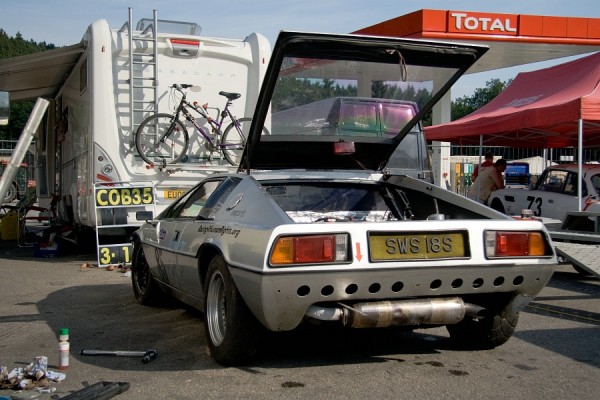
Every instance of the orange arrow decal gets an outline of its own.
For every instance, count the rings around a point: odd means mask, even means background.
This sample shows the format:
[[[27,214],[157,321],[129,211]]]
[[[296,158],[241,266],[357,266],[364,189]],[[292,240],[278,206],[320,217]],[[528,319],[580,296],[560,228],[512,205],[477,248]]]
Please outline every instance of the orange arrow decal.
[[[358,241],[356,244],[356,259],[360,262],[362,258],[361,250],[360,248],[360,244]]]

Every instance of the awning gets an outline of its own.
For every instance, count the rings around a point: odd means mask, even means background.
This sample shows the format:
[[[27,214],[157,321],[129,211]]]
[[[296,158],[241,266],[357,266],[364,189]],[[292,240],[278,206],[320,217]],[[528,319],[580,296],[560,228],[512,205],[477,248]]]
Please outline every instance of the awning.
[[[23,56],[4,59],[0,59],[0,91],[10,91],[10,101],[33,100],[39,97],[47,98],[55,95],[71,72],[85,48],[84,42],[78,44]]]
[[[508,87],[489,103],[467,116],[452,122],[425,128],[427,140],[444,141],[465,145],[505,146],[539,148],[554,148],[572,146],[577,146],[581,133],[584,146],[600,146],[600,52],[586,57],[552,67],[532,72],[520,73]]]

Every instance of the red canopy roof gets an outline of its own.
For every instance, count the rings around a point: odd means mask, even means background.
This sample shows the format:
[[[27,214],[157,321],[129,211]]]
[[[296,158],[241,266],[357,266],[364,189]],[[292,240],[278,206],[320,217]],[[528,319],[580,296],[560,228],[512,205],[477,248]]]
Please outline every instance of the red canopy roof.
[[[583,146],[600,146],[600,52],[586,57],[538,71],[519,73],[510,85],[489,103],[467,116],[452,122],[425,128],[427,140],[444,141],[466,145],[478,145],[482,134],[484,145],[541,148],[552,148],[577,146],[579,119],[583,119]]]

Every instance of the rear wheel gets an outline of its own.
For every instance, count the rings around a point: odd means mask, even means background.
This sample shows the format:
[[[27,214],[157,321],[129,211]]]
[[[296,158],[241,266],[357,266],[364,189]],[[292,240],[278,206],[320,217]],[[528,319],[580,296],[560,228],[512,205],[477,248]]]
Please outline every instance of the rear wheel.
[[[136,244],[134,248],[131,271],[132,286],[135,298],[138,303],[144,305],[155,305],[161,302],[164,296],[153,278],[141,244]]]
[[[246,144],[252,120],[251,118],[241,118],[236,120],[240,127],[238,128],[233,122],[225,129],[221,144],[224,156],[231,165],[238,166],[240,162],[244,148]],[[269,135],[270,133],[266,127],[263,127],[262,132],[263,135]]]
[[[461,321],[460,323],[446,326],[452,340],[463,347],[482,349],[490,349],[504,344],[513,335],[517,325],[519,313],[506,310],[499,313],[477,320],[470,319]]]
[[[14,182],[8,187],[8,191],[7,189],[3,202],[4,203],[10,203],[17,199],[18,195],[18,190],[17,186]]]
[[[188,132],[179,120],[175,120],[173,115],[167,114],[155,114],[145,119],[139,126],[136,132],[136,149],[143,160],[149,164],[172,164],[180,162],[186,155],[189,143]]]
[[[217,362],[223,365],[239,365],[248,362],[258,349],[262,327],[249,310],[237,289],[229,272],[227,265],[222,257],[218,256],[212,259],[209,265],[205,287],[205,327],[206,337],[211,355]]]

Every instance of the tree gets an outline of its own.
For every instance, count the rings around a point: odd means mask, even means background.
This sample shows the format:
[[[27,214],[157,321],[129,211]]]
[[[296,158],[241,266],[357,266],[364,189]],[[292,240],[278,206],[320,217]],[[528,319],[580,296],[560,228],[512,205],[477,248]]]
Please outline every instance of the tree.
[[[0,59],[14,57],[38,52],[53,49],[57,46],[43,42],[36,43],[32,40],[26,41],[18,31],[15,37],[9,37],[4,30],[0,27]],[[14,140],[18,139],[25,125],[33,107],[34,103],[30,101],[24,102],[11,102],[10,107],[10,115],[9,124],[5,126],[0,126],[0,139]]]
[[[50,50],[56,48],[56,46],[52,44],[48,44],[44,41],[38,43],[32,40],[27,41],[23,38],[21,33],[19,32],[13,37],[8,36],[6,32],[0,27],[0,58],[6,58],[29,54],[41,51]]]
[[[465,116],[475,111],[488,103],[507,87],[512,82],[512,78],[507,81],[502,81],[498,79],[492,79],[488,81],[487,80],[485,88],[477,88],[472,96],[464,96],[453,101],[451,107],[451,119],[456,120]]]

